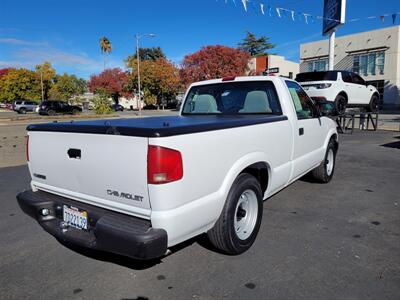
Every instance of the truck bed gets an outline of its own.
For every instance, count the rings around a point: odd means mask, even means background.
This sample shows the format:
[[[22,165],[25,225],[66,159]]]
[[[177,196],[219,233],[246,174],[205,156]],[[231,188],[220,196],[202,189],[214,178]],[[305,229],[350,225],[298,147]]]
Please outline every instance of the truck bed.
[[[256,115],[236,115],[235,116],[225,115],[171,116],[153,117],[105,120],[78,121],[64,122],[57,122],[41,124],[34,124],[27,127],[28,131],[60,132],[77,133],[102,134],[109,134],[130,136],[143,137],[162,137],[186,134],[216,130],[274,122],[287,120],[287,116],[265,115]]]

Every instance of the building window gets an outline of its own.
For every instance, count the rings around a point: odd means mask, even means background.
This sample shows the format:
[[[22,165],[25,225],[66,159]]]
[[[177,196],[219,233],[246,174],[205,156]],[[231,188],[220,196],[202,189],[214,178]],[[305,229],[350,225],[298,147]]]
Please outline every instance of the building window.
[[[318,71],[326,71],[328,68],[328,59],[322,59],[320,60],[319,60],[308,62],[308,70],[309,72]]]
[[[378,51],[380,52],[375,52],[367,54],[361,54],[353,56],[353,72],[357,73],[364,76],[373,75],[377,74],[382,75],[384,74],[384,61],[385,51]]]

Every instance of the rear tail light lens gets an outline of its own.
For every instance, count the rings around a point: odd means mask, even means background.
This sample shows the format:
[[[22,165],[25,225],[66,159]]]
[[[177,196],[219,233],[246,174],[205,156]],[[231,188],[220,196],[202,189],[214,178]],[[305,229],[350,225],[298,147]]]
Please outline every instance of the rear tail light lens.
[[[30,135],[26,136],[25,142],[26,144],[26,159],[29,163],[29,136]]]
[[[182,179],[183,175],[183,170],[182,157],[179,151],[159,146],[149,145],[148,150],[148,161],[147,166],[148,184],[161,184],[173,182]]]

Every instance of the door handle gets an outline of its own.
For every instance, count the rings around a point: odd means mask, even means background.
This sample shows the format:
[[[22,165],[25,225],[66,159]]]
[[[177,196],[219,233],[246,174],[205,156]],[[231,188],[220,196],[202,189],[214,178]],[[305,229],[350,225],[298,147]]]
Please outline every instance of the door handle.
[[[81,150],[79,149],[70,148],[67,152],[67,153],[69,157],[69,158],[76,159],[81,159]]]
[[[302,135],[304,135],[304,128],[299,128],[299,133],[300,137]]]

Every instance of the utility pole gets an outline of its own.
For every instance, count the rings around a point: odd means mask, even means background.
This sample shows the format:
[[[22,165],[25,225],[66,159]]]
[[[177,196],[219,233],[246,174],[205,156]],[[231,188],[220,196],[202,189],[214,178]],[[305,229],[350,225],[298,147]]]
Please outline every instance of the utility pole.
[[[140,62],[139,43],[139,39],[146,36],[150,37],[154,37],[156,35],[154,34],[147,34],[139,35],[139,33],[136,33],[136,47],[137,65],[138,84],[138,96],[137,101],[139,116],[141,113],[141,91],[140,72]]]
[[[141,114],[141,92],[140,75],[140,62],[139,45],[139,35],[137,32],[136,37],[136,47],[137,65],[138,83],[138,93],[137,104],[139,115]]]

